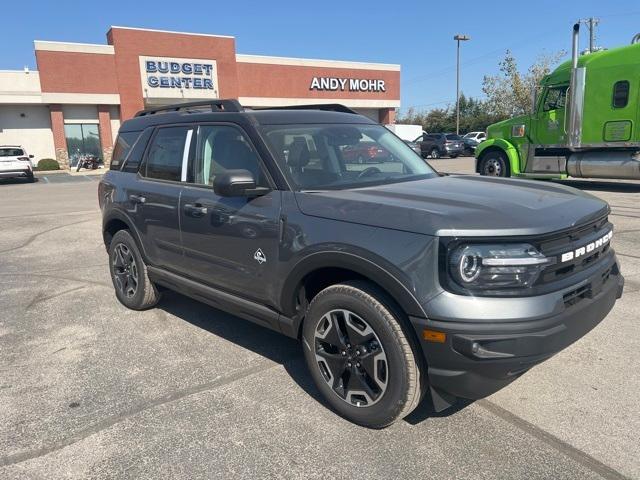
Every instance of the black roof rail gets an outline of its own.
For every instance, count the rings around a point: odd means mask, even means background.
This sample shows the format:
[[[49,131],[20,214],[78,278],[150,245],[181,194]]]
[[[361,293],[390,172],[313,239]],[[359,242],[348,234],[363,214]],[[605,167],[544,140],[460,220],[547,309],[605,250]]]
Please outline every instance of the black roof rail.
[[[358,114],[358,113],[351,109],[341,104],[309,104],[307,105],[302,105],[284,106],[272,107],[256,108],[253,110],[319,110],[341,112],[341,113]]]
[[[241,112],[245,110],[240,103],[235,99],[217,99],[213,100],[205,100],[193,102],[180,103],[142,110],[136,113],[135,117],[147,116],[161,112],[176,112],[194,107],[198,107],[209,106],[213,112]]]

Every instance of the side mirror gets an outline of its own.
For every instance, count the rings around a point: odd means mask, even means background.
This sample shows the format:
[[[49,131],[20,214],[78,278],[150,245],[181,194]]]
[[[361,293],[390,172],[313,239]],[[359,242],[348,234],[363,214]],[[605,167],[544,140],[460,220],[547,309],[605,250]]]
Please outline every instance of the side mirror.
[[[247,197],[264,195],[270,190],[263,187],[256,187],[256,181],[253,175],[250,171],[241,169],[229,170],[215,177],[213,184],[214,193],[223,197]]]
[[[31,159],[35,158],[34,157],[34,155],[30,154],[29,157]]]

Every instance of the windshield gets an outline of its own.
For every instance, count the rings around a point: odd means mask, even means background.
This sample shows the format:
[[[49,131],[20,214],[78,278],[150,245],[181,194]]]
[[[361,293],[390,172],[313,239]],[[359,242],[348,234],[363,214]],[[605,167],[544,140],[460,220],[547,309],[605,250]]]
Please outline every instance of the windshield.
[[[384,127],[379,125],[341,124],[325,124],[321,125],[283,125],[265,126],[263,130],[265,138],[275,153],[281,168],[295,187],[300,190],[344,189],[428,178],[437,176],[436,172],[417,154],[406,144]]]
[[[459,135],[455,134],[446,134],[446,139],[449,140],[461,140],[461,137]]]
[[[0,148],[0,157],[18,156],[22,156],[24,155],[24,151],[22,149],[18,148]]]

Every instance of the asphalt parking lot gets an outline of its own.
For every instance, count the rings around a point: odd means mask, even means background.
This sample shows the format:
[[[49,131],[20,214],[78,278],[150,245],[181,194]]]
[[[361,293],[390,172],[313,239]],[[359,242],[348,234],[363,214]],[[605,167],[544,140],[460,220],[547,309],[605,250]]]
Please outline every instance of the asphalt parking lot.
[[[297,342],[176,294],[166,294],[157,308],[144,312],[128,311],[116,301],[108,274],[107,259],[101,238],[96,190],[98,177],[74,176],[67,180],[64,175],[30,184],[17,181],[0,181],[0,439],[0,478],[227,478],[352,478],[356,480],[382,478],[494,479],[499,478],[554,479],[640,478],[640,229],[640,182],[566,181],[609,201],[616,230],[614,241],[627,282],[625,294],[607,318],[587,336],[492,397],[437,415],[426,401],[408,419],[379,432],[349,424],[326,408],[307,375]],[[441,171],[472,173],[472,158],[433,161]]]

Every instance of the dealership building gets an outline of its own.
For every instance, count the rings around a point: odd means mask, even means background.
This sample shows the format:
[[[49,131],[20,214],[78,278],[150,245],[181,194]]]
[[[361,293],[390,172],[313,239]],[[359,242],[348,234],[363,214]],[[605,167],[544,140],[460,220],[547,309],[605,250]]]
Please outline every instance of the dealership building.
[[[54,157],[64,167],[73,166],[80,154],[91,153],[109,163],[115,137],[121,121],[131,118],[138,110],[166,104],[220,98],[237,98],[244,107],[292,106],[306,104],[341,103],[382,124],[394,123],[396,110],[400,105],[400,65],[237,54],[234,37],[119,27],[112,27],[107,33],[107,44],[90,44],[43,41],[34,41],[37,71],[0,71],[0,145],[21,145],[37,159]]]

